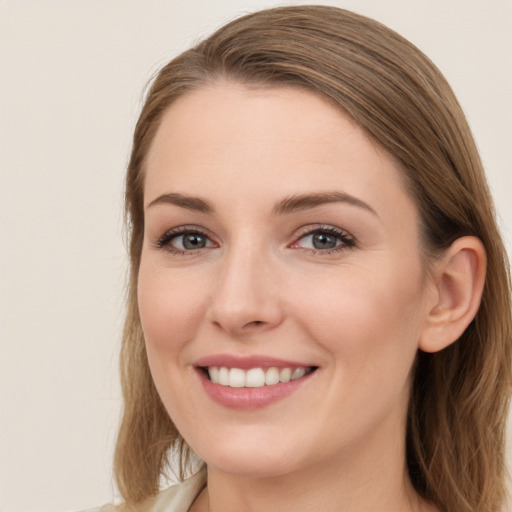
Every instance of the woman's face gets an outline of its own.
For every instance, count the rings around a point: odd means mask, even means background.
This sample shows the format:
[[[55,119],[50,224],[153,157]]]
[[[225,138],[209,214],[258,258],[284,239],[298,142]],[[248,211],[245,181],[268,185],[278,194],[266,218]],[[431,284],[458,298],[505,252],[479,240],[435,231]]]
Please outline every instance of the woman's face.
[[[270,476],[367,457],[381,457],[387,467],[390,457],[401,457],[412,366],[428,310],[428,282],[421,264],[417,211],[402,182],[398,165],[387,153],[377,147],[352,120],[318,96],[297,88],[251,89],[230,82],[206,86],[179,99],[165,114],[148,156],[144,194],[145,231],[138,285],[140,314],[153,378],[167,411],[188,444],[212,469],[242,475]]]

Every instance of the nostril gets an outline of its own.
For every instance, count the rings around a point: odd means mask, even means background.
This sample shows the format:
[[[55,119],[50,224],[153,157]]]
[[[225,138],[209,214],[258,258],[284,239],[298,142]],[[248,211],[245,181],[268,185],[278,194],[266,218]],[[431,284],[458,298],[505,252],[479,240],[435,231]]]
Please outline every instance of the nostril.
[[[264,322],[262,321],[251,321],[246,324],[245,327],[257,327],[264,324]]]

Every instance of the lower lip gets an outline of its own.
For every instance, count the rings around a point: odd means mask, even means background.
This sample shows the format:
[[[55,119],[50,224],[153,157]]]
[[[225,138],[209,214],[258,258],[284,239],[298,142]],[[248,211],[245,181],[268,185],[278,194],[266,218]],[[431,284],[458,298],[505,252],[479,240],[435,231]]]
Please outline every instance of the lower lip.
[[[264,386],[256,388],[235,388],[214,383],[208,379],[202,370],[197,369],[203,387],[210,398],[217,403],[225,407],[236,409],[253,409],[265,407],[282,399],[292,394],[308,381],[315,372],[310,373],[302,378],[285,383],[281,383],[269,386]]]

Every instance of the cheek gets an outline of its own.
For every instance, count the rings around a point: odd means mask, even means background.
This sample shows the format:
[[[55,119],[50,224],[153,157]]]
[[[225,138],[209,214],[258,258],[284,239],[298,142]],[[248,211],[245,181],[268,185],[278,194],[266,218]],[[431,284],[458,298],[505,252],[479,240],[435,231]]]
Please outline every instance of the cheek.
[[[169,269],[155,268],[143,262],[140,267],[138,283],[138,301],[139,311],[149,365],[154,383],[170,417],[174,419],[182,419],[184,411],[188,411],[192,399],[187,388],[183,384],[184,379],[189,377],[189,367],[190,359],[187,355],[187,349],[204,317],[204,313],[198,288],[199,282],[185,278]]]
[[[140,317],[148,351],[167,352],[175,352],[184,344],[193,337],[204,314],[203,301],[198,289],[199,283],[180,272],[163,271],[143,262],[139,271],[138,288],[138,302]]]
[[[351,268],[338,277],[323,280],[323,286],[304,300],[296,316],[302,319],[303,325],[313,339],[325,349],[334,359],[336,364],[344,368],[344,373],[350,372],[354,374],[370,372],[376,377],[380,374],[384,380],[389,372],[400,368],[402,375],[407,375],[417,350],[419,336],[422,324],[421,316],[423,295],[421,288],[421,274],[419,270],[404,278],[401,270],[391,265],[372,272]],[[316,289],[311,285],[308,289]]]

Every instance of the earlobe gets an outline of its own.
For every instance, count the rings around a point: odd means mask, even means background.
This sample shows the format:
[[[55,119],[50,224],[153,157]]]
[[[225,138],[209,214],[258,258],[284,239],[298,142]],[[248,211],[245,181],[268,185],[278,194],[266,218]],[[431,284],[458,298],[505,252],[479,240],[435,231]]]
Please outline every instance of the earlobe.
[[[426,352],[438,352],[457,340],[463,333],[475,316],[479,308],[485,281],[487,257],[482,243],[477,237],[467,236],[456,240],[439,260],[434,263],[434,268],[431,279],[431,284],[435,292],[432,296],[434,298],[428,307],[426,323],[420,338],[419,348]]]

